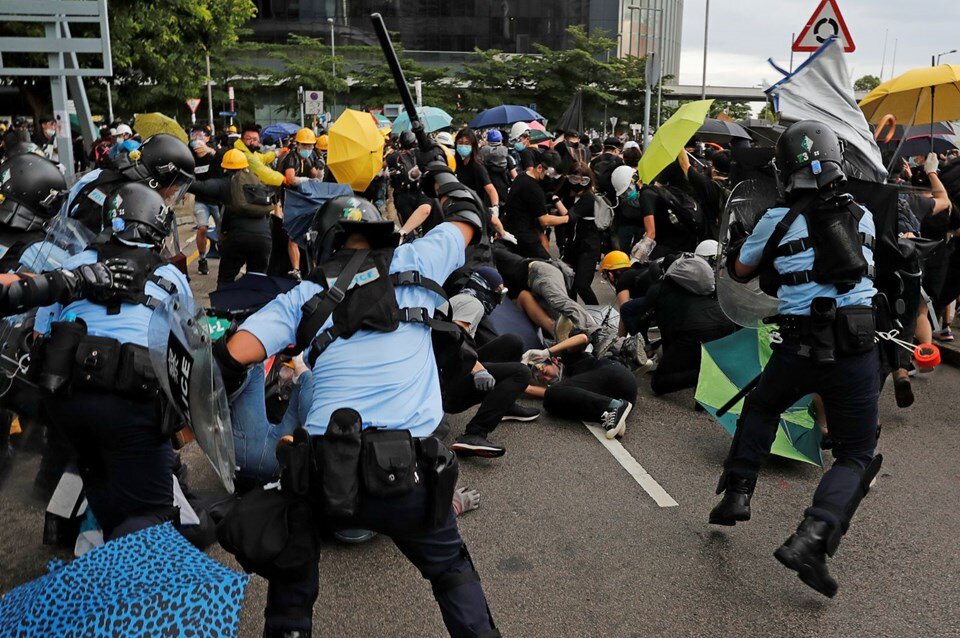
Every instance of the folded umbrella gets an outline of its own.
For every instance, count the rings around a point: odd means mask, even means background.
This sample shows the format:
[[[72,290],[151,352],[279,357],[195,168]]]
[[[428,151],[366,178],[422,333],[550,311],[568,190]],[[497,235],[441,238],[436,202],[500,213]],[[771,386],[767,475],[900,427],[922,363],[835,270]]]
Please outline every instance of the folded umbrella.
[[[486,128],[510,125],[517,122],[528,122],[534,120],[544,120],[543,116],[529,108],[517,105],[500,105],[483,111],[477,114],[469,124],[470,128]]]
[[[711,142],[719,144],[726,144],[735,139],[753,140],[750,134],[743,126],[735,122],[722,121],[714,118],[707,118],[695,135],[696,139],[705,142]]]
[[[368,112],[346,109],[330,128],[327,166],[340,184],[348,184],[354,191],[359,192],[366,190],[382,168],[383,160],[384,137],[377,128],[375,121]]]
[[[443,110],[435,107],[425,106],[417,109],[424,126],[424,130],[429,133],[445,128],[450,127],[452,122],[452,117]],[[395,135],[407,130],[411,129],[409,115],[404,111],[394,120],[391,131]]]
[[[676,159],[689,141],[702,126],[714,99],[691,102],[683,105],[665,122],[661,125],[645,150],[637,168],[640,180],[644,183],[651,183],[670,164]]]
[[[241,603],[249,577],[221,565],[190,545],[169,523],[123,536],[91,551],[71,562],[54,568],[44,576],[13,589],[0,600],[0,635],[10,638],[24,638],[42,636],[187,636],[232,637],[238,634]]]
[[[157,134],[164,133],[173,135],[179,139],[185,144],[189,144],[189,140],[183,127],[175,120],[161,113],[156,112],[154,113],[138,114],[135,118],[133,128],[144,140],[149,137]]]

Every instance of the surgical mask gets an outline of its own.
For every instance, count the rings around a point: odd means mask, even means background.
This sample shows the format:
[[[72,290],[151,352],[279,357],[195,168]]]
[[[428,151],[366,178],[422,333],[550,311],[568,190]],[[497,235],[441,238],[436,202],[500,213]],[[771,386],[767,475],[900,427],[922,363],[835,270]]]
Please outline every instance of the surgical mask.
[[[519,151],[523,151],[526,147],[522,142],[516,142],[514,145],[515,150]]]
[[[639,195],[639,191],[635,187],[631,187],[624,195],[624,199],[632,201],[637,200]]]
[[[55,134],[55,129],[45,129],[47,128],[43,129],[43,133],[46,138],[52,138]]]
[[[463,158],[467,158],[471,155],[473,150],[471,145],[457,145],[456,148],[457,153]]]
[[[299,149],[298,152],[301,157],[305,159],[307,159],[311,157],[313,151],[308,149]]]

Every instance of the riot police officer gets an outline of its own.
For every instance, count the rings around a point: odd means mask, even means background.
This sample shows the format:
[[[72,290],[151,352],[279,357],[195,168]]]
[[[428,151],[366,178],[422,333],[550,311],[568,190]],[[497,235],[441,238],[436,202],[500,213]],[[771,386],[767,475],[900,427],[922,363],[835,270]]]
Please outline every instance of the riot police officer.
[[[54,205],[60,193],[66,189],[66,183],[62,174],[53,162],[31,153],[12,156],[0,164],[0,245],[3,251],[0,260],[0,272],[11,272],[25,266],[35,266],[35,264],[25,264],[20,260],[30,246],[42,241],[46,234],[44,226],[54,213]]]
[[[368,429],[363,431],[364,446],[376,447],[381,436],[406,439],[393,444],[390,460],[409,468],[414,456],[422,476],[428,466],[421,452],[411,453],[409,440],[419,450],[443,445],[431,437],[443,417],[438,368],[430,333],[436,331],[433,312],[446,298],[439,284],[464,262],[465,247],[481,235],[481,212],[474,196],[451,176],[439,193],[446,220],[420,239],[398,246],[399,236],[393,223],[387,222],[370,202],[357,197],[338,197],[325,204],[315,225],[314,262],[321,265],[308,279],[255,314],[227,342],[219,341],[213,347],[228,389],[239,385],[247,367],[296,342],[312,366],[313,401],[305,423],[314,445],[326,450],[341,408],[352,408]],[[429,491],[436,481],[411,480],[409,471],[396,471],[384,480],[408,480],[406,487],[389,496],[378,490],[379,480],[365,480],[356,513],[339,521],[388,535],[431,583],[448,632],[454,637],[497,636],[477,574],[457,528],[455,518],[438,493]],[[313,605],[318,595],[319,579],[315,563],[299,578],[270,576],[264,636],[303,637],[311,635]],[[332,489],[326,474],[333,471],[346,480],[380,472],[365,461],[346,463],[338,457],[335,468],[324,464],[322,486],[311,486],[311,492]]]
[[[162,260],[158,252],[173,225],[174,215],[159,193],[141,183],[126,183],[115,189],[104,207],[108,229],[88,249],[69,259],[64,267],[70,269],[104,260],[121,259],[131,266],[123,287],[66,304],[58,303],[38,311],[35,330],[46,335],[30,366],[43,393],[54,425],[63,431],[77,452],[79,470],[88,502],[107,540],[175,517],[173,478],[176,458],[170,440],[171,431],[164,427],[163,414],[148,350],[148,330],[152,314],[162,300],[174,293],[191,297],[188,282],[178,269]]]
[[[779,338],[773,342],[774,352],[755,389],[747,397],[717,490],[724,497],[710,513],[710,523],[729,526],[750,519],[750,502],[758,474],[771,449],[782,413],[805,394],[818,393],[825,404],[836,461],[821,481],[799,527],[774,554],[781,563],[797,572],[802,581],[827,597],[835,596],[838,585],[827,569],[826,556],[833,556],[883,459],[876,454],[880,362],[875,337],[873,266],[873,244],[876,233],[872,214],[841,190],[844,180],[842,148],[835,133],[819,121],[802,121],[791,126],[780,138],[776,150],[776,162],[786,204],[767,210],[747,238],[732,228],[726,264],[731,276],[742,283],[759,274],[761,288],[779,298]]]
[[[130,182],[140,182],[157,191],[163,199],[173,204],[179,201],[194,180],[195,160],[191,150],[182,141],[169,134],[156,134],[146,139],[137,150],[132,151],[116,163],[113,169],[96,169],[85,175],[72,186],[61,209],[62,213],[81,222],[94,233],[99,233],[108,222],[105,218],[106,205],[110,197],[117,188]]]
[[[421,203],[421,193],[416,176],[415,168],[417,164],[415,153],[417,146],[417,140],[412,131],[403,131],[398,137],[396,150],[387,155],[385,159],[386,165],[390,178],[390,184],[393,190],[394,203],[401,225],[405,224],[415,210]]]

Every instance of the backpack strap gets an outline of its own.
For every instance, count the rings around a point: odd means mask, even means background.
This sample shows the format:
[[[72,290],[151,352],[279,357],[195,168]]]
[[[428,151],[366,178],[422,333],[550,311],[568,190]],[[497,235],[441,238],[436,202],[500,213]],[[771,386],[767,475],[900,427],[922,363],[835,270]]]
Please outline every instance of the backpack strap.
[[[761,255],[760,266],[769,262],[771,266],[780,248],[780,243],[793,223],[803,211],[805,211],[814,200],[815,195],[810,195],[799,199],[795,202],[784,216],[777,224],[765,245]]]
[[[389,275],[390,280],[394,286],[402,286],[415,285],[420,286],[441,297],[445,301],[449,301],[448,296],[444,289],[436,282],[428,278],[422,276],[419,271],[411,270],[407,271],[402,271]]]

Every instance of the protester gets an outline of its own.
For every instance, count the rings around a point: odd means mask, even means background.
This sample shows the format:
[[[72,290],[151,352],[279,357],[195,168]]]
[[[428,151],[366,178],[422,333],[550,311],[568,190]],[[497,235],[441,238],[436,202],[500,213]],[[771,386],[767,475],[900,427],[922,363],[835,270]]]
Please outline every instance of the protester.
[[[195,162],[195,173],[197,181],[204,181],[224,175],[221,167],[224,151],[218,149],[212,145],[212,137],[206,126],[198,125],[191,130],[190,148],[193,153]],[[209,247],[207,237],[211,217],[219,233],[222,229],[221,206],[216,200],[196,196],[194,203],[194,216],[197,226],[196,243],[199,256],[198,261],[198,272],[202,275],[209,274],[209,264],[207,258]]]
[[[549,253],[544,245],[543,229],[567,223],[569,219],[566,209],[557,195],[552,195],[548,206],[547,196],[542,185],[543,181],[548,178],[559,179],[560,156],[554,151],[547,151],[538,158],[535,164],[527,168],[514,180],[504,207],[504,228],[517,238],[517,242],[514,251],[521,256],[535,258],[549,258]],[[552,215],[551,210],[557,213]]]

